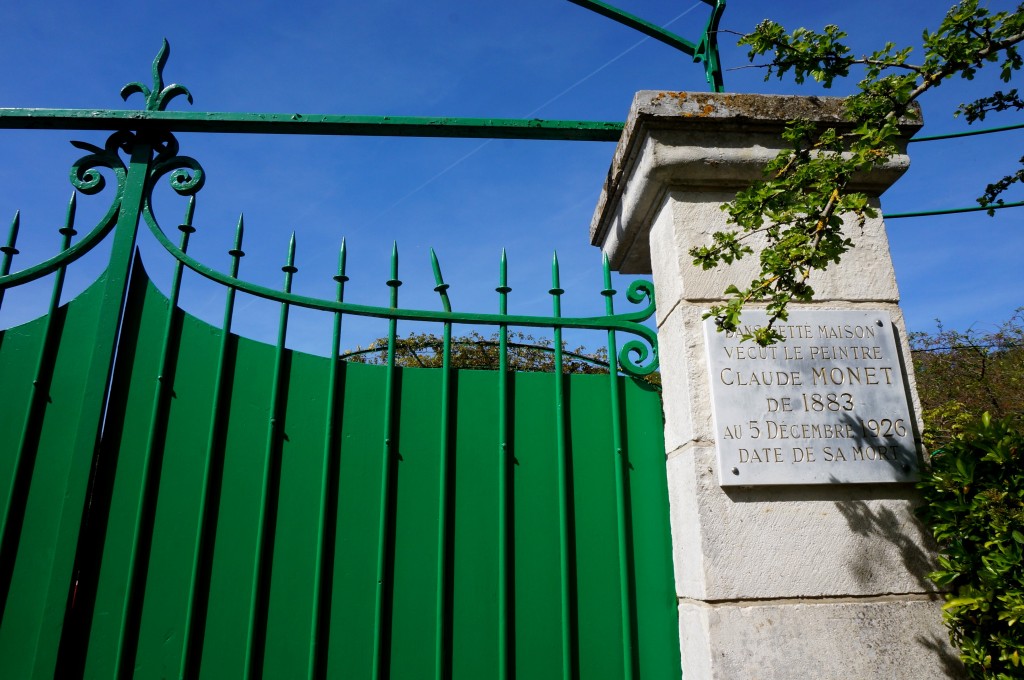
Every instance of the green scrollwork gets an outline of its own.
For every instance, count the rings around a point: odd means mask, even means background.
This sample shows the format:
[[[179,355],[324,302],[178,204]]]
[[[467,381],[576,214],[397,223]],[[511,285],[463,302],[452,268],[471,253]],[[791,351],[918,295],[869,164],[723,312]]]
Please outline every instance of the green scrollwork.
[[[167,133],[154,144],[157,154],[152,164],[148,181],[148,187],[145,200],[148,207],[151,197],[152,191],[158,181],[166,175],[170,174],[170,185],[174,191],[180,195],[187,196],[195,195],[205,184],[205,172],[199,162],[191,157],[178,155],[179,147],[177,140],[172,134]]]
[[[637,323],[631,332],[640,335],[644,341],[634,339],[627,341],[619,351],[618,358],[622,370],[631,375],[639,377],[651,374],[658,368],[657,338],[654,330]],[[653,283],[646,280],[635,280],[630,284],[626,295],[627,301],[633,304],[647,303],[643,309],[615,317],[625,317],[635,322],[644,321],[652,317],[655,312],[655,303]]]
[[[102,148],[80,141],[71,141],[72,145],[90,153],[74,162],[70,171],[70,181],[77,190],[86,195],[96,195],[106,187],[106,180],[100,170],[104,168],[113,172],[116,179],[116,189],[108,210],[95,226],[78,242],[54,256],[40,263],[5,276],[0,276],[0,290],[4,290],[42,278],[74,262],[102,241],[115,225],[122,201],[127,173],[118,151],[130,149],[135,138],[130,132],[122,131],[110,135]]]
[[[152,66],[153,87],[151,88],[137,81],[125,85],[120,92],[122,99],[126,101],[131,94],[140,93],[146,98],[146,111],[164,111],[169,102],[179,95],[185,95],[189,104],[193,103],[192,95],[186,87],[177,83],[164,86],[163,82],[163,69],[170,55],[169,43],[165,38]]]

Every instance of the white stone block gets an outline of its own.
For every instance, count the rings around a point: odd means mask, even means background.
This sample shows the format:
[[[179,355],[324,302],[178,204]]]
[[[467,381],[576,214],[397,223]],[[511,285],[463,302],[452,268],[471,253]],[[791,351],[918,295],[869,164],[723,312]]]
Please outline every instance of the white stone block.
[[[669,499],[671,505],[677,590],[679,597],[712,601],[775,598],[917,594],[933,592],[936,587],[923,576],[933,568],[934,547],[926,530],[912,514],[918,497],[912,485],[874,485],[739,487],[722,488],[718,483],[715,449],[704,446],[688,446],[672,454],[668,460]]]
[[[880,598],[869,600],[833,600],[711,604],[685,601],[679,604],[683,666],[686,680],[935,680],[965,677],[964,669],[940,619],[939,601],[923,598],[898,600]]]
[[[671,191],[666,195],[665,204],[650,233],[651,266],[658,286],[659,316],[661,307],[673,305],[673,296],[677,299],[717,301],[723,299],[725,290],[730,284],[744,290],[759,273],[758,254],[766,241],[758,236],[748,240],[755,253],[731,264],[705,270],[693,264],[692,248],[711,244],[713,232],[733,230],[727,223],[728,214],[720,206],[732,198],[732,194],[719,191]],[[844,255],[841,263],[813,273],[807,282],[814,288],[816,300],[871,301],[897,302],[899,296],[884,224],[880,217],[865,220],[862,226],[852,215],[844,221],[844,234],[852,239],[855,246]],[[662,293],[661,286],[669,288]]]

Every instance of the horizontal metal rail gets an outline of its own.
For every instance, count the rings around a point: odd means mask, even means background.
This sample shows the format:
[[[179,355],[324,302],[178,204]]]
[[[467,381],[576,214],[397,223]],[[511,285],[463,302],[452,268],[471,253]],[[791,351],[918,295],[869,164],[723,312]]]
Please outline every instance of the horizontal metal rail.
[[[909,140],[908,143],[934,141],[952,139],[1015,130],[1024,128],[1024,123],[1020,124],[1016,124],[991,128],[941,134],[914,138]]]
[[[617,142],[625,123],[613,121],[438,117],[337,115],[286,113],[187,112],[150,110],[102,110],[68,109],[0,108],[0,129],[116,130],[189,132],[413,137],[474,138]]]
[[[983,211],[992,211],[1000,209],[1018,207],[1024,206],[1024,202],[1014,202],[1012,203],[995,203],[983,206],[976,206],[956,208],[941,209],[925,211],[887,214],[883,214],[883,219],[895,219],[917,217],[923,217]]]
[[[629,27],[685,53],[690,56],[697,54],[698,45],[648,21],[598,0],[568,0],[571,2]]]

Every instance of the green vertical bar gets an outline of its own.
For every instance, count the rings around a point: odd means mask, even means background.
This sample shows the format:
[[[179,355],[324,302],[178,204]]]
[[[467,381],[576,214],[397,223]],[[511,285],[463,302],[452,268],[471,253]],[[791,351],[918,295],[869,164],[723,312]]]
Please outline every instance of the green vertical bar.
[[[17,530],[9,524],[17,489],[29,487],[33,475],[32,464],[29,459],[33,458],[26,449],[30,447],[30,435],[32,430],[40,427],[50,385],[46,375],[53,358],[55,343],[59,344],[60,338],[55,336],[53,322],[59,305],[67,268],[61,265],[56,272],[42,333],[43,341],[36,362],[29,400],[29,405],[15,449],[13,469],[0,519],[0,559],[4,564],[15,561],[17,550],[12,533]],[[71,237],[76,233],[73,227],[75,215],[76,195],[72,193],[63,227],[59,231],[61,238],[60,252],[66,251],[71,246]],[[17,213],[11,229],[8,247],[13,251],[13,243],[18,231],[19,218]],[[6,602],[8,583],[0,584],[0,603]],[[10,263],[9,253],[5,252],[4,262],[0,263],[3,269],[8,268]],[[0,604],[0,613],[5,608]],[[10,573],[6,567],[3,573]]]
[[[508,653],[508,594],[509,588],[508,565],[508,548],[509,532],[507,507],[508,495],[508,465],[509,461],[508,440],[508,326],[502,323],[499,327],[498,422],[498,439],[499,443],[498,460],[498,601],[497,605],[498,627],[498,679],[503,680],[507,677],[509,664]],[[511,289],[507,286],[507,256],[503,248],[499,270],[499,285],[496,290],[499,294],[499,314],[503,315],[507,314],[507,296]]]
[[[180,342],[180,337],[172,339],[175,328],[174,323],[179,299],[183,264],[176,260],[170,291],[170,297],[165,320],[159,367],[154,383],[154,395],[140,477],[142,485],[136,505],[128,561],[129,584],[122,608],[118,638],[117,660],[114,670],[115,677],[120,677],[123,668],[133,667],[138,641],[132,647],[128,643],[129,637],[137,635],[140,625],[142,600],[145,595],[149,544],[151,545],[152,522],[157,500],[164,442],[158,440],[164,437],[167,412],[166,403],[172,391],[173,377],[168,372],[172,349]],[[187,251],[190,234],[195,231],[191,224],[195,201],[194,195],[189,200],[184,221],[180,227],[181,235],[179,246],[183,253]]]
[[[236,291],[234,287],[228,287],[226,295],[212,401],[212,411],[205,452],[205,457],[200,486],[200,506],[198,510],[199,523],[197,527],[189,585],[189,591],[183,632],[182,667],[184,677],[197,677],[199,673],[199,660],[196,651],[202,631],[195,627],[196,608],[208,598],[208,574],[202,574],[207,557],[213,548],[208,546],[211,532],[216,531],[212,525],[214,510],[211,506],[211,497],[215,490],[210,488],[210,480],[217,444],[223,425],[225,369]],[[237,278],[240,260],[244,255],[242,244],[244,232],[244,218],[240,216],[237,224],[234,245],[229,253],[231,257],[230,274],[232,278]],[[217,460],[218,465],[223,465],[223,460]]]
[[[624,478],[627,462],[621,430],[621,412],[617,368],[618,364],[615,331],[608,329],[608,343],[610,403],[613,445],[615,452],[615,478],[617,541],[618,553],[621,622],[622,630],[621,640],[623,649],[623,680],[631,680],[633,675],[634,658],[630,593],[629,587],[631,578],[629,561],[626,519],[625,482]],[[613,304],[613,297],[616,292],[611,286],[610,266],[606,255],[603,260],[604,288],[601,294],[605,296],[606,314],[610,316],[614,315]]]
[[[321,480],[318,525],[313,589],[314,597],[312,609],[308,677],[312,680],[317,674],[319,668],[325,667],[324,655],[327,651],[321,648],[320,642],[323,624],[329,617],[330,600],[323,591],[324,574],[331,566],[330,559],[334,556],[326,551],[328,518],[331,509],[329,500],[333,477],[337,474],[338,466],[332,464],[337,450],[336,444],[339,431],[337,397],[341,359],[339,358],[342,326],[342,312],[334,312],[326,413],[327,418]],[[339,251],[338,272],[334,278],[337,283],[336,300],[343,303],[345,283],[348,279],[346,275],[346,244],[344,238]],[[322,614],[322,608],[328,608],[328,615]]]
[[[448,486],[450,443],[449,427],[451,406],[451,322],[445,322],[443,328],[442,369],[442,380],[440,414],[438,506],[437,575],[435,634],[435,679],[441,680],[445,677],[446,641],[444,632],[445,628],[447,593],[446,585],[447,581],[448,503]],[[432,267],[435,279],[435,290],[440,295],[444,311],[451,312],[451,304],[447,293],[448,285],[443,280],[434,248],[430,250]]]
[[[0,574],[4,575],[0,584],[0,618],[6,612],[22,535],[26,508],[36,472],[36,459],[39,449],[39,440],[31,435],[42,428],[52,382],[52,369],[57,349],[61,343],[61,337],[55,332],[54,321],[59,305],[67,267],[61,266],[56,272],[47,313],[43,321],[42,342],[37,356],[24,420],[16,443],[11,474],[0,518]],[[72,193],[63,227],[59,231],[61,238],[60,252],[64,252],[70,247],[75,214],[75,194]],[[19,220],[16,213],[9,240],[11,245],[17,234]],[[5,251],[4,267],[9,267],[9,256]]]
[[[384,627],[386,623],[384,613],[384,603],[388,533],[390,522],[391,461],[393,453],[394,428],[393,423],[395,368],[395,351],[397,324],[396,318],[390,318],[388,335],[386,381],[384,407],[384,440],[382,450],[381,475],[376,576],[376,584],[374,618],[374,641],[372,677],[376,680],[382,677]],[[391,259],[391,278],[386,282],[390,289],[390,307],[395,310],[398,306],[398,287],[402,284],[398,277],[398,258],[397,243],[394,243]]]
[[[67,423],[67,429],[71,431],[70,464],[56,532],[52,539],[54,554],[45,578],[48,582],[43,629],[34,632],[34,647],[25,651],[34,659],[34,678],[52,678],[73,573],[75,553],[82,522],[82,513],[87,501],[86,486],[101,431],[129,283],[141,210],[146,193],[153,146],[146,139],[134,138],[114,232],[112,247],[101,290],[102,300],[96,318],[95,333],[92,337],[92,352],[85,368],[86,376],[76,421]]]
[[[266,548],[266,538],[269,521],[268,504],[272,485],[276,481],[271,479],[280,429],[280,388],[289,312],[289,303],[281,303],[278,336],[275,353],[275,360],[270,399],[270,408],[259,501],[254,567],[251,584],[250,607],[248,620],[245,664],[243,678],[262,675],[263,644],[258,644],[257,636],[264,634],[257,630],[260,625],[266,626],[262,611],[266,605],[264,582],[266,578],[264,562],[272,558]],[[293,275],[297,270],[294,265],[295,249],[295,235],[293,231],[289,243],[286,264],[282,269],[285,274],[283,291],[290,294]]]
[[[569,565],[569,527],[568,520],[569,512],[568,491],[570,483],[568,477],[564,399],[563,354],[562,328],[556,325],[554,329],[554,374],[556,425],[556,438],[559,536],[559,555],[562,667],[563,678],[569,680],[573,677],[571,639],[570,584]],[[560,296],[565,292],[560,287],[560,277],[557,253],[555,253],[552,262],[552,287],[549,292],[552,297],[553,316],[556,320],[561,317]]]

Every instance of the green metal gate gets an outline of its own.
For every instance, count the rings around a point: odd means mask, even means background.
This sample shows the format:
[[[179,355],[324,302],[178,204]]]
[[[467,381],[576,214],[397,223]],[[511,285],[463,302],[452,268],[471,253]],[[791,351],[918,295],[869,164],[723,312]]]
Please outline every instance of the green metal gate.
[[[673,678],[680,674],[659,394],[648,383],[623,375],[564,375],[561,333],[564,328],[605,329],[610,360],[631,377],[651,372],[657,365],[655,333],[640,323],[653,315],[653,290],[647,282],[634,282],[625,296],[636,310],[615,314],[609,271],[605,264],[605,316],[562,317],[557,262],[553,266],[551,318],[508,315],[504,259],[499,270],[497,315],[453,313],[437,259],[433,260],[440,310],[401,309],[397,250],[392,257],[388,308],[345,302],[345,247],[341,248],[334,301],[293,295],[294,240],[285,261],[281,291],[240,280],[243,228],[239,222],[228,274],[206,267],[187,253],[203,170],[196,160],[178,154],[174,120],[157,115],[184,87],[162,83],[166,46],[154,64],[153,89],[134,84],[124,90],[147,95],[147,111],[132,129],[113,133],[102,148],[75,142],[87,154],[72,167],[71,181],[82,194],[111,193],[109,212],[77,242],[73,197],[59,255],[11,274],[20,225],[17,216],[0,255],[0,292],[51,275],[53,296],[46,316],[0,333],[0,670],[3,678],[241,677],[424,678]],[[461,324],[494,326],[499,338],[499,370],[464,370],[450,367],[452,328]],[[387,319],[389,330],[383,366],[340,359],[343,319],[354,314]],[[332,357],[318,357],[284,348],[290,310],[296,306],[321,310],[335,319]],[[441,368],[402,368],[395,362],[399,321],[434,321],[444,344]],[[280,303],[278,343],[267,345],[230,333],[238,290]],[[513,372],[508,367],[509,327],[553,327],[554,372]],[[225,285],[224,321],[218,329],[180,310],[178,296],[185,269]],[[113,244],[107,269],[83,294],[60,306],[64,274],[76,260],[109,237]],[[176,262],[168,297],[151,284],[135,249],[138,226],[144,223]],[[160,227],[150,201],[155,184],[167,179],[187,201],[176,246]],[[75,111],[61,118],[26,114],[5,118],[5,127],[78,127]],[[201,132],[203,114],[190,114],[183,126]],[[618,350],[616,332],[637,336]]]

